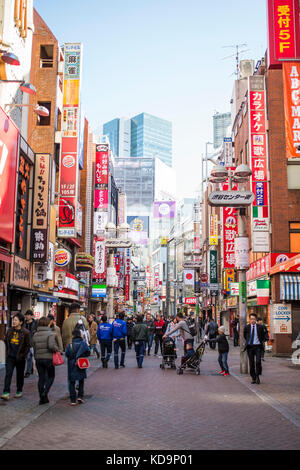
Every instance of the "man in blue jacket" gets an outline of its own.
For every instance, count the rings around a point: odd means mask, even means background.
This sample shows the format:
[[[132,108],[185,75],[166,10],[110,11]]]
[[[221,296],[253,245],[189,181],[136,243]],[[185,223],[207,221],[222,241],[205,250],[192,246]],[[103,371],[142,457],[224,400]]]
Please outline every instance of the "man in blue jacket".
[[[121,349],[121,355],[120,366],[125,368],[124,359],[125,361],[126,342],[127,328],[126,323],[124,320],[124,312],[120,312],[117,319],[112,323],[113,329],[114,354],[114,359],[115,369],[119,369],[119,346]]]
[[[103,365],[103,369],[108,367],[108,362],[110,358],[112,351],[112,331],[113,327],[112,324],[108,323],[107,320],[107,316],[103,314],[101,322],[98,326],[97,331],[97,337],[99,341],[101,350],[101,360]]]

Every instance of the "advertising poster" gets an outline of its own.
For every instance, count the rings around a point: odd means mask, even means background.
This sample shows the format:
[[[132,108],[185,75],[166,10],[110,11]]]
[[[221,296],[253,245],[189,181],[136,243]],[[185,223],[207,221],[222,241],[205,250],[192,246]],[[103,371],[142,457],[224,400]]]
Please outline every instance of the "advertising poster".
[[[33,206],[32,238],[32,262],[46,263],[48,259],[48,226],[49,184],[50,160],[50,154],[36,154],[35,161],[34,195]]]

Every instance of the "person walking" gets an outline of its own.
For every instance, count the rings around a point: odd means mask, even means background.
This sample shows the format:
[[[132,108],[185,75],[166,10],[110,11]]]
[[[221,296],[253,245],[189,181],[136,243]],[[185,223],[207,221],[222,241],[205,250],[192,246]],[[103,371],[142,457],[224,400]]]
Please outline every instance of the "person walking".
[[[50,323],[51,320],[47,317],[41,317],[38,322],[37,330],[33,338],[33,344],[34,352],[39,379],[38,382],[38,388],[40,399],[39,403],[40,405],[49,403],[48,394],[55,378],[55,368],[53,364],[53,352],[58,352],[58,347],[55,338],[55,333],[51,330]]]
[[[247,350],[248,357],[249,361],[250,370],[250,374],[252,378],[252,384],[260,384],[260,379],[259,377],[262,373],[261,355],[263,342],[264,342],[265,334],[263,326],[257,324],[257,315],[253,313],[254,314],[250,314],[250,323],[245,326],[244,331],[245,346],[244,351]]]
[[[129,350],[133,349],[132,348],[133,339],[132,338],[132,334],[135,323],[133,321],[132,317],[128,317],[127,322],[127,345]]]
[[[154,355],[157,356],[158,350],[160,345],[160,351],[162,355],[162,341],[163,337],[166,327],[165,323],[160,313],[158,313],[155,322],[155,330],[154,334],[155,334],[154,338],[155,344],[155,350]]]
[[[187,351],[192,350],[193,350],[194,343],[194,339],[189,330],[189,329],[188,325],[181,312],[178,312],[176,318],[177,322],[174,326],[168,333],[168,336],[170,336],[174,333],[178,331],[184,342],[184,356],[187,356]],[[167,335],[165,333],[162,338],[165,339]]]
[[[101,323],[98,325],[97,334],[98,339],[100,344],[101,354],[101,359],[103,366],[103,368],[108,368],[108,364],[112,351],[112,324],[110,324],[107,320],[107,316],[104,314],[102,317]]]
[[[55,335],[55,339],[58,349],[58,351],[62,354],[64,349],[63,348],[63,344],[62,340],[61,331],[59,327],[55,324],[55,318],[53,314],[48,314],[47,317],[50,321],[49,326],[54,334]]]
[[[144,322],[143,324],[143,317],[142,315],[138,315],[137,320],[137,324],[133,327],[133,331],[132,336],[135,347],[136,355],[136,357],[138,368],[142,368],[145,350],[145,344],[148,344],[148,337],[149,335],[148,328]]]
[[[87,321],[85,317],[81,315],[80,310],[80,304],[78,303],[73,303],[70,307],[70,314],[68,318],[64,320],[62,327],[62,337],[64,348],[65,350],[67,346],[67,345],[71,343],[72,341],[72,332],[74,331],[75,327],[78,323],[83,325],[83,326],[87,331],[89,326]]]
[[[238,346],[239,338],[239,318],[238,316],[234,318],[233,319],[231,323],[232,329],[233,329],[233,333],[234,347],[236,347]]]
[[[154,320],[153,319],[150,313],[147,313],[146,318],[145,325],[147,326],[148,334],[148,339],[147,343],[148,351],[148,356],[150,356],[150,354],[153,342],[155,330],[156,329]]]
[[[206,329],[205,334],[207,335],[209,339],[213,339],[216,338],[218,330],[218,326],[216,322],[215,322],[211,317],[206,325]],[[210,347],[211,349],[215,349],[216,347],[216,342],[210,342]]]
[[[217,337],[213,339],[209,339],[206,335],[205,340],[205,341],[212,342],[214,342],[218,344],[218,351],[219,355],[218,360],[221,370],[219,373],[221,375],[228,376],[229,374],[228,359],[229,348],[229,344],[225,334],[225,326],[220,326],[218,329],[218,333]]]
[[[117,319],[112,324],[113,328],[112,333],[113,331],[114,354],[114,359],[115,369],[119,369],[119,347],[121,351],[120,367],[125,367],[125,362],[126,344],[127,326],[124,320],[124,312],[120,312]]]
[[[33,372],[33,336],[37,330],[37,326],[38,322],[34,318],[34,314],[32,310],[28,309],[25,313],[25,317],[24,328],[27,329],[30,333],[30,350],[27,356],[26,361],[25,376],[23,377],[28,378]]]
[[[83,339],[82,334],[82,328],[77,324],[72,333],[72,342],[68,344],[65,354],[67,358],[68,362],[68,378],[70,397],[70,404],[73,406],[84,403],[84,381],[87,377],[86,369],[82,369],[78,367],[77,362],[79,358],[89,357],[90,353],[90,348],[87,342]],[[79,383],[77,401],[76,400],[76,393],[75,384],[77,380]]]
[[[165,332],[165,336],[167,337],[168,336],[172,338],[174,340],[175,344],[176,345],[177,345],[177,341],[180,335],[181,334],[177,331],[173,332],[175,333],[170,334],[170,332],[174,327],[176,325],[177,321],[176,317],[171,317],[170,322],[169,322]]]
[[[269,342],[269,334],[267,326],[263,323],[263,321],[261,317],[258,317],[257,319],[257,323],[258,325],[262,325],[264,330],[264,341],[262,345],[262,349],[261,354],[262,361],[264,361],[265,349],[265,344],[268,340]]]
[[[100,358],[100,354],[97,349],[96,342],[97,344],[97,332],[98,326],[96,322],[95,321],[94,316],[93,314],[89,314],[88,317],[89,330],[90,338],[90,349],[96,353],[98,359]]]
[[[14,370],[16,367],[16,383],[17,387],[16,391],[15,398],[21,398],[24,382],[24,374],[26,358],[30,349],[30,332],[23,327],[25,319],[23,314],[19,313],[13,316],[12,324],[13,326],[7,330],[5,337],[6,353],[6,369],[3,394],[0,397],[5,400],[10,400],[10,392],[11,382]]]

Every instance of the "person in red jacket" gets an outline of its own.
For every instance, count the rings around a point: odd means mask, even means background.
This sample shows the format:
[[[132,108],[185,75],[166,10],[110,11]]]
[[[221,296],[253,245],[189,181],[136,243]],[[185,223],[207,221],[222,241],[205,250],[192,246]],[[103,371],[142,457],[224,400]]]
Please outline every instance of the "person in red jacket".
[[[155,330],[154,334],[155,334],[154,338],[155,342],[155,351],[154,355],[157,356],[158,350],[160,344],[160,351],[162,355],[162,340],[166,327],[166,325],[160,313],[158,313],[155,322]]]

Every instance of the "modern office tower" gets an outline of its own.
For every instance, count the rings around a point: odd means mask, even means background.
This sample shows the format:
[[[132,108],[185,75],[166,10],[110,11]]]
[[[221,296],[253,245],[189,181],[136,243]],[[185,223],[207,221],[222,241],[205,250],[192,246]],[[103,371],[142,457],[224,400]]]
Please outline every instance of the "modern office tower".
[[[224,137],[226,136],[226,132],[227,128],[231,125],[231,114],[230,112],[226,113],[220,113],[216,112],[213,116],[213,140],[214,148],[217,148],[221,146],[223,142]]]
[[[168,121],[146,113],[143,113],[130,119],[121,118],[117,118],[103,125],[103,135],[109,136],[111,150],[115,156],[120,158],[137,157],[151,158],[156,157],[170,167],[172,167],[172,123]]]
[[[123,158],[130,157],[131,125],[131,120],[123,118],[117,118],[108,122],[103,125],[103,130],[102,135],[108,137],[110,144],[111,151],[112,151],[114,156]]]

